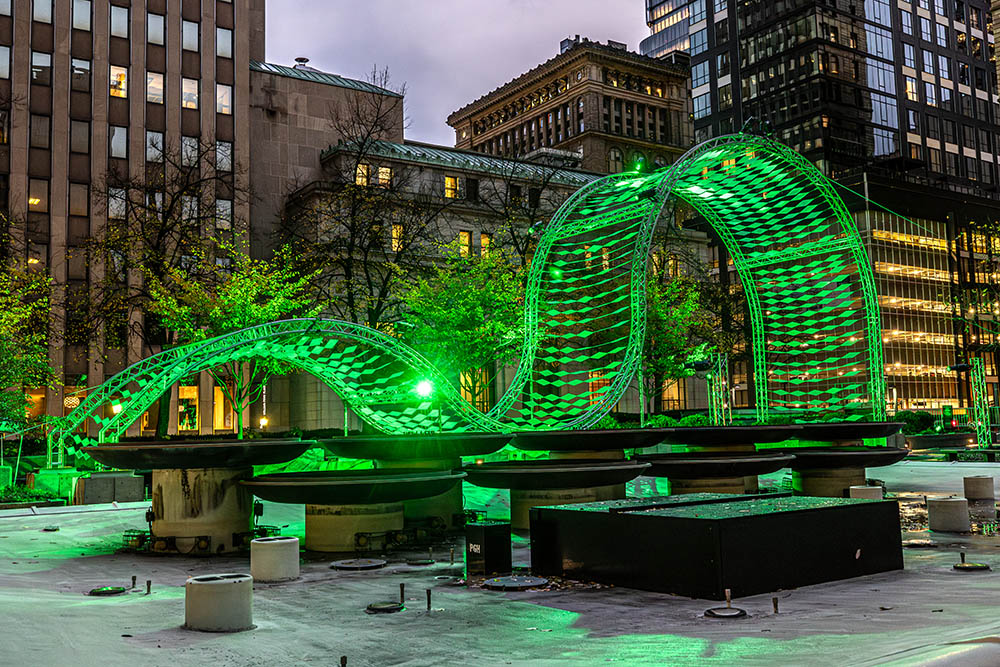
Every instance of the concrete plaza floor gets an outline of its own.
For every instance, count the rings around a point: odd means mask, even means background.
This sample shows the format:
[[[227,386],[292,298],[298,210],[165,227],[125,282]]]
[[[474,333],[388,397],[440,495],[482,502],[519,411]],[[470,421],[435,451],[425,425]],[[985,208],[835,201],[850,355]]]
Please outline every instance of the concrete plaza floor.
[[[704,618],[703,611],[720,603],[619,588],[560,584],[551,589],[502,594],[460,584],[461,565],[448,565],[448,544],[437,545],[435,557],[445,559],[428,568],[405,565],[406,553],[390,553],[388,568],[364,574],[330,570],[327,559],[303,562],[301,579],[285,584],[255,584],[254,630],[231,635],[183,631],[185,578],[199,574],[249,570],[248,556],[204,558],[115,554],[126,528],[144,528],[145,502],[123,507],[26,516],[0,515],[0,665],[336,665],[344,655],[349,666],[416,665],[704,664],[831,665],[1000,665],[1000,537],[936,535],[924,531],[903,536],[932,540],[936,548],[904,549],[905,570],[779,592],[779,614],[772,612],[771,594],[737,599],[734,604],[748,611],[748,618],[727,621]],[[886,482],[889,492],[961,493],[963,475],[1000,473],[1000,464],[903,463],[868,473]],[[266,504],[263,522],[285,526],[283,534],[303,536],[303,507]],[[393,615],[369,615],[363,612],[369,602],[398,598],[399,583],[407,584],[408,609]],[[968,575],[952,571],[959,549],[967,550],[970,560],[992,564],[998,571]],[[134,592],[114,598],[87,597],[86,591],[101,585],[128,585],[133,575],[139,580]],[[470,500],[502,513],[502,495],[470,492]],[[765,536],[779,549],[794,549],[794,536]],[[515,541],[515,564],[527,564],[527,542]],[[433,588],[432,611],[426,612],[424,592]],[[456,554],[464,552],[461,538],[455,538]],[[152,594],[145,595],[145,580],[152,580]],[[42,532],[50,524],[60,527],[57,532]]]

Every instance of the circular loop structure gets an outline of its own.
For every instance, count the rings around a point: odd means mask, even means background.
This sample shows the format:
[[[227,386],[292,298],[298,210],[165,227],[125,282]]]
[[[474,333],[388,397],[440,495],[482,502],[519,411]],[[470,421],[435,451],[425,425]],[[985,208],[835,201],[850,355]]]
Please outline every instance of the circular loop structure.
[[[759,420],[772,411],[854,409],[867,406],[874,420],[885,418],[881,323],[872,267],[855,224],[830,181],[808,161],[784,145],[763,137],[741,133],[719,137],[695,146],[670,167],[650,173],[619,173],[595,180],[574,193],[553,216],[539,240],[526,283],[523,338],[515,374],[505,392],[487,413],[475,408],[437,367],[397,338],[365,326],[337,320],[303,319],[269,323],[167,350],[136,363],[97,387],[54,428],[54,442],[71,453],[92,442],[88,433],[93,425],[99,442],[115,442],[170,386],[190,375],[233,361],[272,357],[319,378],[368,423],[393,434],[457,431],[505,432],[588,428],[607,414],[637,379],[646,330],[646,274],[654,230],[664,217],[669,225],[680,201],[688,203],[714,228],[733,262],[747,300],[751,333],[753,395]]]

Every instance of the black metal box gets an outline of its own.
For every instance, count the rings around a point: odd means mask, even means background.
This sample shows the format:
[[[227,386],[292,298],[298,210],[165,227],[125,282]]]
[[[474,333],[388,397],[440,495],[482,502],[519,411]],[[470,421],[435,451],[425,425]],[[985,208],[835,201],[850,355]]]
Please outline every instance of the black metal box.
[[[720,494],[694,494],[531,509],[531,561],[533,574],[563,576],[712,600],[724,600],[726,588],[739,597],[903,568],[898,506],[895,501],[783,496],[724,496]]]
[[[512,571],[511,531],[510,522],[485,520],[467,523],[465,527],[466,543],[466,564],[467,574],[489,575],[494,574],[506,574]]]

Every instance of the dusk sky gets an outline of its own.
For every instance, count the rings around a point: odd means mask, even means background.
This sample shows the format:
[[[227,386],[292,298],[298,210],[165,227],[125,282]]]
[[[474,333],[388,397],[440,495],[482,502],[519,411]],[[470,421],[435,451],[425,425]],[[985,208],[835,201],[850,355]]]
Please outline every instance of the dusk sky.
[[[267,14],[267,58],[271,62],[293,66],[295,57],[306,56],[314,68],[363,80],[374,66],[388,67],[395,85],[406,83],[406,112],[410,122],[406,138],[453,146],[455,136],[444,120],[452,112],[558,53],[560,40],[578,34],[603,43],[609,39],[627,43],[630,50],[637,51],[639,41],[649,34],[642,0],[271,0]]]

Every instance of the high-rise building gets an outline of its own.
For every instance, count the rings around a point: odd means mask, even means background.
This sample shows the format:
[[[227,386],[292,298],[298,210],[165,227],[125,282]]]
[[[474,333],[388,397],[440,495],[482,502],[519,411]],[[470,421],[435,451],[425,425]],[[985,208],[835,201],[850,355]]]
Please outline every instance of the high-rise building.
[[[204,194],[204,206],[226,211],[233,221],[250,218],[247,201],[234,201],[232,191],[249,189],[244,166],[249,163],[250,143],[249,92],[250,60],[263,60],[264,0],[220,0],[216,2],[149,0],[141,3],[113,0],[1,0],[0,5],[0,202],[14,224],[16,246],[27,266],[49,270],[54,286],[52,309],[61,330],[53,331],[50,361],[66,385],[65,389],[32,391],[36,411],[60,416],[82,397],[81,388],[99,381],[150,353],[134,339],[101,345],[73,338],[75,320],[80,309],[73,296],[101,277],[109,257],[85,262],[87,241],[101,234],[120,211],[114,195],[98,196],[96,190],[115,181],[154,179],[157,168],[162,171],[162,151],[194,144],[210,145],[229,161],[202,167],[230,174],[215,181],[220,187]],[[132,270],[122,279],[132,285],[142,277]],[[143,315],[131,313],[128,325]]]
[[[678,3],[647,0],[647,21],[653,33],[640,47],[646,55],[662,56],[674,49],[686,50],[691,60],[692,116],[696,141],[744,129],[768,133],[801,153],[838,182],[866,242],[875,273],[882,311],[888,397],[891,408],[935,408],[945,404],[966,405],[970,394],[967,374],[957,374],[948,367],[978,355],[984,359],[992,404],[998,395],[995,334],[991,332],[995,295],[989,285],[993,243],[988,237],[1000,215],[997,181],[1000,124],[990,7],[984,0],[848,1],[792,0],[778,3],[755,0],[695,0]],[[719,247],[720,266],[726,266],[724,248]]]
[[[625,44],[617,42],[599,43],[578,36],[562,41],[561,53],[449,115],[447,123],[455,129],[457,148],[510,157],[528,155],[540,149],[551,148],[581,153],[583,169],[613,174],[643,160],[647,165],[672,164],[691,142],[685,66],[629,53]]]

